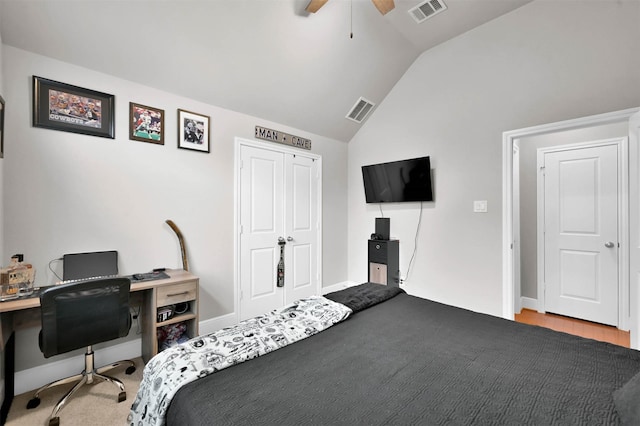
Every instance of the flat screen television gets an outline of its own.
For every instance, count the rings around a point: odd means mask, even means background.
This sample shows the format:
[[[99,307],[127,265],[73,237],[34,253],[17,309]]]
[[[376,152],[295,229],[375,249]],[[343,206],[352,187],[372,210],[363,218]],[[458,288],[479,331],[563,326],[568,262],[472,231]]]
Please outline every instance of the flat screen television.
[[[433,201],[430,160],[429,156],[392,162],[362,166],[366,203],[404,202]]]

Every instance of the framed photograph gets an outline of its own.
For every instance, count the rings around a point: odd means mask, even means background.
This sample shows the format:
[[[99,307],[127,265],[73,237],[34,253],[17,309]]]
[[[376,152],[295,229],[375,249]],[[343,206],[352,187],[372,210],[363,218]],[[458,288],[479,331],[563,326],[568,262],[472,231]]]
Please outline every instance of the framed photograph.
[[[178,110],[178,148],[187,149],[210,153],[210,142],[209,138],[210,128],[210,117],[203,115],[179,109]]]
[[[143,142],[147,142],[164,145],[164,110],[138,104],[130,102],[129,139]]]
[[[104,93],[50,80],[41,77],[33,76],[33,126],[50,129],[77,133],[114,139],[115,127],[115,108],[114,95]]]
[[[4,146],[4,117],[5,103],[4,99],[0,96],[0,158],[3,158]]]

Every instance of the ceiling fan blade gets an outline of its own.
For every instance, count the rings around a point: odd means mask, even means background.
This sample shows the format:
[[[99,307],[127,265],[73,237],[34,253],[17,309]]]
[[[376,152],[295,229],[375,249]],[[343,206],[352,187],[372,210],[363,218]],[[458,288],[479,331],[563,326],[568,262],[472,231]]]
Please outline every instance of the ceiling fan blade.
[[[311,0],[305,10],[311,13],[315,13],[329,0]]]
[[[372,0],[375,6],[382,15],[384,15],[389,12],[395,8],[394,0]]]

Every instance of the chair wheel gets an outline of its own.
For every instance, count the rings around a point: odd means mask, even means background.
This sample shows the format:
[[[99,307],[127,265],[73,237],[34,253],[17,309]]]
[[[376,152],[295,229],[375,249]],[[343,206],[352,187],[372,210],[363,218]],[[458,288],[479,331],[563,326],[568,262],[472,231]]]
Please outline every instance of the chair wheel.
[[[40,402],[41,402],[40,398],[36,397],[35,397],[28,401],[26,408],[29,409],[33,409],[39,406]]]
[[[126,392],[120,392],[118,396],[118,402],[121,402],[126,400]]]
[[[136,371],[136,367],[134,366],[129,366],[125,371],[126,374],[129,375],[133,374]]]
[[[60,421],[59,417],[54,417],[49,420],[49,426],[59,426],[60,422]]]

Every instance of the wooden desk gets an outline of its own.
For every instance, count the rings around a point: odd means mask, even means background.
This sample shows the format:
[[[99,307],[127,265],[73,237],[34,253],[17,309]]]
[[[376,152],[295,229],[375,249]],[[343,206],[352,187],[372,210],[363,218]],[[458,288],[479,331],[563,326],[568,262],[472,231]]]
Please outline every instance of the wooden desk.
[[[141,296],[139,319],[141,323],[142,335],[142,356],[145,363],[158,352],[157,329],[166,325],[183,322],[187,325],[187,333],[190,338],[198,335],[198,302],[199,278],[185,270],[167,270],[168,279],[137,282],[132,281],[131,287],[132,299],[137,299]],[[4,424],[13,396],[14,349],[14,331],[30,327],[40,326],[40,297],[29,297],[0,302],[0,348],[4,359],[5,397],[0,414],[0,424]],[[174,305],[183,302],[189,302],[189,308],[185,313],[177,315],[166,321],[157,322],[157,308],[164,306]]]
[[[145,363],[157,352],[158,346],[156,336],[156,329],[165,325],[181,322],[187,322],[189,337],[195,337],[198,333],[198,295],[199,279],[189,272],[182,270],[167,270],[166,272],[171,278],[131,283],[131,293],[144,292],[141,307],[140,318],[142,329],[143,348],[142,352]],[[2,337],[0,346],[2,350],[11,333],[15,330],[39,325],[40,319],[40,297],[29,297],[0,302],[0,315]],[[185,313],[174,317],[167,321],[157,322],[156,312],[158,307],[173,305],[182,302],[189,302],[189,310]]]

